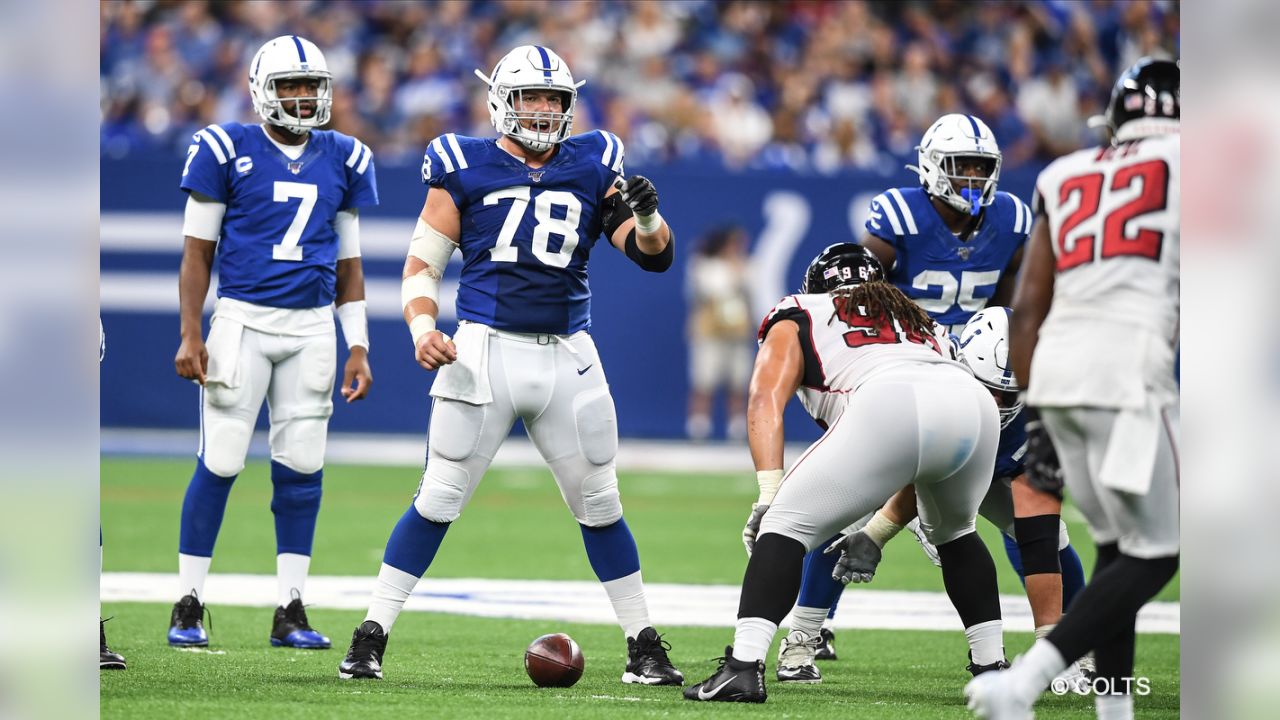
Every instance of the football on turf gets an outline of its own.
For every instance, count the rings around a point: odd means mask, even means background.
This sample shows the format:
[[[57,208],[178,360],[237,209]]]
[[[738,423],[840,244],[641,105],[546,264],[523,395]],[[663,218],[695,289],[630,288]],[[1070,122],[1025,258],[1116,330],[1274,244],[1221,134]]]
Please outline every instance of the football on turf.
[[[556,633],[541,636],[533,641],[526,650],[524,658],[526,672],[534,683],[540,687],[570,687],[576,683],[582,675],[584,667],[584,659],[578,644],[565,633]]]

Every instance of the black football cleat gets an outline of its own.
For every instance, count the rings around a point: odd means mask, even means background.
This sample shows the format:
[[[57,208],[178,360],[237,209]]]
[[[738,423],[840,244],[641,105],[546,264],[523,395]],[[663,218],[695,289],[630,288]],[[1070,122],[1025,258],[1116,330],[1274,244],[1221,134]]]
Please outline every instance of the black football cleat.
[[[815,660],[828,660],[833,661],[838,659],[835,648],[833,631],[825,627],[820,630],[820,641],[815,654]]]
[[[305,609],[300,597],[296,594],[287,607],[276,607],[270,641],[273,647],[289,647],[301,649],[328,649],[332,646],[330,639],[310,627]]]
[[[627,638],[629,659],[622,677],[622,682],[627,683],[653,685],[683,685],[684,675],[672,665],[667,653],[671,646],[651,627],[646,627],[634,638]]]
[[[341,679],[383,679],[381,664],[388,638],[382,627],[375,621],[366,620],[354,631],[351,645],[345,658],[340,665],[338,674]]]
[[[712,676],[700,683],[685,689],[683,695],[686,700],[701,701],[764,703],[767,696],[764,680],[765,665],[763,660],[752,662],[735,660],[732,655],[733,647],[728,646],[723,657],[719,659],[719,667]]]
[[[105,636],[105,620],[100,620],[100,670],[126,670],[126,659],[120,654],[113,651],[109,648]]]
[[[1005,659],[985,665],[978,665],[973,662],[972,655],[970,651],[969,656],[970,662],[965,669],[975,677],[984,673],[1001,670],[1005,670],[1010,667],[1010,663]]]
[[[207,647],[208,639],[203,623],[203,617],[206,609],[193,591],[175,603],[171,615],[171,624],[167,635],[168,643],[175,647]]]

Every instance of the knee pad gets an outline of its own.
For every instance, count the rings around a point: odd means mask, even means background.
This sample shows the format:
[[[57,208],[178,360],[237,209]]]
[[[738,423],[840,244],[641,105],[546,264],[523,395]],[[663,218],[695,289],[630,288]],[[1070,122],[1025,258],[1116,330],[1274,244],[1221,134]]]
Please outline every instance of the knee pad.
[[[976,532],[976,522],[972,519],[962,525],[949,525],[926,523],[925,518],[920,516],[920,526],[929,542],[936,547],[952,542],[966,535]]]
[[[433,522],[444,523],[452,522],[460,515],[471,482],[470,473],[461,464],[441,457],[431,457],[429,461],[413,503],[419,514],[425,519]]]
[[[582,454],[593,465],[601,466],[612,462],[616,456],[618,445],[618,436],[615,406],[607,386],[602,386],[593,390],[580,394],[574,401],[575,407],[574,414],[579,446]]]
[[[323,466],[327,442],[327,426],[331,405],[327,408],[315,406],[308,408],[295,408],[296,414],[292,417],[281,419],[273,417],[270,435],[271,456],[272,460],[302,474],[311,474],[319,471]]]
[[[206,468],[215,475],[226,477],[237,476],[243,469],[253,430],[253,421],[242,418],[217,414],[206,408],[202,420],[202,439],[200,455]]]
[[[433,404],[429,433],[429,444],[430,452],[438,455],[445,460],[459,462],[469,459],[476,451],[483,433],[486,413],[486,406],[445,399],[436,399]]]
[[[583,480],[581,495],[581,516],[576,518],[580,524],[590,527],[601,527],[610,525],[616,522],[622,517],[623,511],[618,490],[615,468],[611,463],[606,469],[588,476]]]
[[[1038,574],[1061,574],[1058,552],[1059,527],[1061,522],[1059,515],[1040,515],[1026,518],[1014,518],[1015,534],[1022,560],[1024,575],[1028,576]]]

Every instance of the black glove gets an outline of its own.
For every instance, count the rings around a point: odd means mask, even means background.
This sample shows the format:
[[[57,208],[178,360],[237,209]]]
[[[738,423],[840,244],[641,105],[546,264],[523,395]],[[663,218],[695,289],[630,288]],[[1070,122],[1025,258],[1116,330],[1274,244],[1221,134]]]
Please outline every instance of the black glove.
[[[1027,405],[1022,411],[1026,416],[1027,446],[1025,469],[1029,484],[1036,489],[1054,496],[1059,500],[1063,500],[1064,477],[1059,459],[1048,433],[1035,409]]]
[[[620,177],[615,180],[614,185],[619,191],[624,201],[636,215],[648,216],[656,212],[658,205],[658,195],[652,182],[644,176],[635,175],[625,179]]]

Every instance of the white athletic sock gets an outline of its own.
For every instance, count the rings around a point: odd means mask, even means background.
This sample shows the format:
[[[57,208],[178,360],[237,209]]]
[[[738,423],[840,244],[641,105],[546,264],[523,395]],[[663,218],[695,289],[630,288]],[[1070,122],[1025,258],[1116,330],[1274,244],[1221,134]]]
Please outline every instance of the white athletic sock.
[[[635,638],[643,630],[651,625],[643,583],[640,570],[629,575],[602,583],[613,607],[619,624],[628,638]]]
[[[817,608],[796,606],[791,613],[791,623],[789,629],[793,631],[799,630],[811,637],[818,636],[827,618],[829,608]]]
[[[1055,646],[1046,640],[1042,639],[1036,641],[1030,649],[1013,663],[1009,673],[1015,691],[1029,704],[1033,704],[1056,677],[1066,669],[1067,663]]]
[[[369,609],[365,619],[376,621],[388,635],[393,625],[407,600],[415,588],[419,578],[384,563],[379,572],[373,591]]]
[[[778,629],[778,625],[763,618],[753,617],[737,619],[733,647],[733,657],[739,661],[755,662],[764,659]]]
[[[829,617],[825,617],[822,623],[822,628],[834,631],[834,622],[833,618]]]
[[[179,553],[179,597],[194,593],[203,604],[205,581],[208,575],[212,557],[205,557],[183,554]]]
[[[1133,696],[1128,694],[1120,695],[1099,694],[1095,696],[1095,707],[1098,720],[1133,720],[1134,714]]]
[[[988,665],[1004,659],[1004,653],[1001,620],[993,620],[966,627],[964,631],[969,643],[973,663],[977,665]]]
[[[293,591],[296,590],[299,598],[303,596],[305,582],[308,574],[311,557],[307,555],[288,553],[277,554],[278,606],[287,607],[293,598]]]

